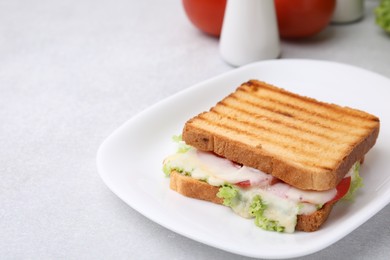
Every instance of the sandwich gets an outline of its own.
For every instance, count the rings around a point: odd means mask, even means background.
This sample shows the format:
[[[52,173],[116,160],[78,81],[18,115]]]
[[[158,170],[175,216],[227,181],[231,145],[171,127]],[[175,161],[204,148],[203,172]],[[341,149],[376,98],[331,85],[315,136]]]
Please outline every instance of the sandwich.
[[[219,102],[208,111],[199,114],[186,122],[181,135],[175,138],[179,145],[178,151],[164,159],[163,172],[170,177],[170,188],[185,196],[227,206],[240,216],[247,218],[253,218],[256,225],[264,230],[291,233],[295,230],[309,232],[318,230],[328,217],[334,205],[342,198],[352,199],[357,189],[362,186],[362,179],[359,175],[360,166],[366,153],[373,147],[379,134],[380,122],[378,117],[360,110],[323,102],[307,97],[292,93],[281,88],[256,80],[251,80],[242,84],[232,93]]]

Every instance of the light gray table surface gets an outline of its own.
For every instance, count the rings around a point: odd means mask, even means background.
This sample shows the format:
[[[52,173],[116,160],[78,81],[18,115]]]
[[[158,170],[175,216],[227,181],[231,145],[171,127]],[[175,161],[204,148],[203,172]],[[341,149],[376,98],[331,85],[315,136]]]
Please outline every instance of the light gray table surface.
[[[96,166],[96,152],[102,141],[126,120],[159,101],[194,84],[233,69],[221,59],[218,50],[218,39],[206,36],[194,28],[186,18],[180,0],[111,1],[41,0],[32,1],[22,0],[8,1],[0,0],[0,247],[0,259],[236,259],[241,257],[199,243],[177,234],[147,219],[116,197],[105,185],[99,176]],[[315,37],[299,41],[282,41],[282,58],[298,58],[328,60],[355,65],[390,77],[390,38],[375,25],[373,11],[378,1],[368,1],[363,21],[346,25],[332,25]],[[390,206],[387,206],[363,225],[335,244],[303,259],[387,259],[390,255]]]

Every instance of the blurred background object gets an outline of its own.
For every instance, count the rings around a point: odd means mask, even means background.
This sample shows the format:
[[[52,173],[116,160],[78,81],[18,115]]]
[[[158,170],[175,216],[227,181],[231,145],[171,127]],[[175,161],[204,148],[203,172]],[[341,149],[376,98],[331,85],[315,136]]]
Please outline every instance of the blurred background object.
[[[279,58],[280,52],[280,40],[279,36],[275,9],[274,0],[228,0],[225,13],[220,40],[220,52],[223,59],[228,63],[234,66],[241,66],[253,62],[262,60]]]
[[[376,24],[377,24],[388,33],[390,33],[390,0],[381,0],[380,4],[379,5],[375,10],[376,20]]]
[[[336,4],[336,0],[274,0],[280,36],[284,38],[302,38],[312,36],[322,31],[330,23]],[[225,9],[227,0],[183,0],[183,7],[188,18],[195,27],[208,34],[219,37],[221,32]],[[361,1],[359,0],[351,0],[354,1]]]
[[[202,31],[208,34],[219,37],[221,32],[222,24],[224,15],[226,0],[183,0],[183,6],[186,13],[189,19],[193,25]]]
[[[278,21],[279,31],[281,38],[299,38],[308,37],[317,34],[327,27],[332,17],[336,2],[335,0],[275,0],[275,5]]]
[[[337,0],[335,10],[332,18],[332,22],[337,23],[347,23],[354,22],[362,18],[364,14],[364,0]]]

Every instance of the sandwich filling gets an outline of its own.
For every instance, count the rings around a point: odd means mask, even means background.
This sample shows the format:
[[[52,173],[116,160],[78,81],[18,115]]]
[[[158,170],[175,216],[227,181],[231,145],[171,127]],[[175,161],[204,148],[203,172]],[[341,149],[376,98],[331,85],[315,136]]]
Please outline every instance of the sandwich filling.
[[[223,199],[223,204],[230,207],[234,212],[245,218],[255,218],[255,224],[260,227],[266,230],[291,233],[294,232],[297,221],[297,215],[302,215],[310,214],[321,208],[324,204],[341,198],[339,189],[335,188],[327,191],[311,191],[301,190],[281,181],[270,175],[256,169],[240,165],[211,153],[201,151],[182,142],[180,137],[174,137],[179,145],[178,152],[166,158],[163,164],[163,171],[168,176],[173,171],[207,183],[213,186],[219,187],[218,197]],[[354,165],[341,183],[346,183],[348,177],[350,186],[345,191],[343,195],[348,191],[345,197],[351,197],[353,192],[362,185],[362,180],[359,175],[359,161]]]

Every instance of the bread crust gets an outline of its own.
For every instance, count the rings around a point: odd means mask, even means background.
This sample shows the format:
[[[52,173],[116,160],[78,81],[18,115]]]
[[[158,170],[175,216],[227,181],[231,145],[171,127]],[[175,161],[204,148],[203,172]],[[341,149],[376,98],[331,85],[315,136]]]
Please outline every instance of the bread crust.
[[[335,202],[330,202],[332,203],[327,203],[320,209],[308,215],[298,215],[297,217],[297,221],[296,230],[307,232],[312,232],[317,231],[328,218],[330,213],[334,206]]]
[[[216,197],[220,187],[213,186],[203,181],[197,180],[188,176],[185,176],[175,171],[173,171],[170,176],[170,188],[175,191],[185,196],[193,198],[207,201],[212,202],[218,204],[223,204],[223,199]],[[326,203],[322,208],[309,215],[298,215],[297,218],[296,230],[301,231],[308,232],[312,232],[318,230],[322,224],[326,221],[335,203]]]
[[[321,102],[294,94],[262,82],[252,80],[242,85],[233,93],[207,112],[202,113],[191,119],[185,124],[182,134],[183,139],[186,143],[204,151],[210,151],[237,163],[258,169],[270,174],[299,189],[323,191],[335,188],[356,161],[363,157],[374,145],[379,133],[380,124],[378,118],[362,111]],[[330,136],[337,134],[338,138],[333,139],[327,136],[328,139],[313,146],[319,150],[305,150],[306,143],[300,140],[300,135],[311,134],[313,138],[321,138],[319,131],[306,132],[300,129],[301,133],[297,137],[296,144],[293,148],[282,145],[281,153],[275,153],[265,147],[281,141],[277,139],[273,139],[267,143],[266,141],[260,142],[263,133],[273,135],[276,130],[270,131],[264,121],[270,121],[274,119],[264,114],[253,112],[254,108],[247,108],[249,100],[240,101],[234,94],[241,91],[250,97],[261,88],[269,90],[276,95],[284,97],[290,102],[282,105],[276,109],[282,119],[278,121],[282,130],[301,127],[302,123],[298,117],[303,113],[311,119],[310,124],[321,124],[324,129],[324,133]],[[297,103],[302,103],[325,112],[315,112],[313,117],[325,117],[324,121],[328,120],[326,125],[320,119],[317,123],[307,112],[294,111],[290,113],[288,109]],[[240,115],[236,116],[221,113],[225,107],[231,106],[229,101],[233,96],[236,101],[236,106],[241,105]],[[334,149],[337,158],[329,158],[333,155],[330,151],[328,157],[324,154],[325,146],[340,146],[340,150]],[[310,158],[315,158],[303,164],[293,159],[306,156],[305,152],[312,153]],[[251,112],[244,121],[241,111],[246,109]],[[340,118],[335,119],[331,115],[332,121],[326,117],[333,113],[341,114]],[[282,152],[297,154],[290,159]],[[229,124],[230,122],[237,123],[240,127],[233,128]],[[254,118],[259,121],[263,120],[263,125],[253,123]],[[333,119],[343,123],[332,125]],[[348,120],[352,120],[355,125],[350,126]],[[361,132],[352,134],[356,129]],[[319,166],[317,161],[324,164]],[[268,113],[275,112],[269,109]],[[292,135],[287,138],[292,138],[296,135]],[[288,121],[290,125],[284,123]],[[253,133],[254,128],[257,132]]]
[[[205,182],[197,180],[188,176],[183,175],[173,170],[170,175],[170,188],[175,191],[185,196],[193,198],[207,201],[219,204],[223,204],[223,199],[217,197],[216,195],[218,192],[219,188],[211,185]]]

